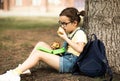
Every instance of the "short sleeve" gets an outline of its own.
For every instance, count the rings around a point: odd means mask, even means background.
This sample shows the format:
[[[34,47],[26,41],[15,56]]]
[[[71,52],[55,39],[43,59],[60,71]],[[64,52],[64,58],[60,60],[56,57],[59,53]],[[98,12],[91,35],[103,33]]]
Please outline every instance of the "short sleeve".
[[[74,36],[73,39],[75,42],[82,42],[87,43],[87,37],[84,31],[82,30],[78,30]]]

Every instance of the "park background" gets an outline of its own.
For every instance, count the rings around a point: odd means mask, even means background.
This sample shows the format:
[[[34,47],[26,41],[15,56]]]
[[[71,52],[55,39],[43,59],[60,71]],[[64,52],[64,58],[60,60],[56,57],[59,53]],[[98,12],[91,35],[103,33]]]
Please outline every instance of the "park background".
[[[50,44],[55,41],[57,41],[61,43],[64,41],[57,36],[56,32],[58,27],[58,17],[61,10],[67,7],[69,7],[73,6],[80,10],[78,11],[84,10],[85,4],[84,0],[0,0],[0,74],[1,74],[10,69],[12,69],[18,66],[18,64],[22,63],[29,55],[31,51],[35,45],[38,41],[44,41]],[[44,63],[41,62],[36,65],[37,66],[31,69],[32,73],[31,75],[22,75],[22,81],[102,81],[102,78],[92,78],[84,76],[73,76],[70,74],[60,74],[50,67],[48,66]],[[119,75],[113,74],[115,75],[114,80],[115,81],[119,81],[120,79]]]
[[[84,10],[85,0],[0,0],[0,11],[1,15],[0,13],[1,17],[3,14],[3,16],[10,15],[8,16],[12,15],[10,16],[14,15],[15,17],[15,15],[30,16],[48,16],[46,15],[53,16],[58,16],[58,15],[61,11],[63,9],[66,7],[70,7],[73,6],[80,10],[80,11],[83,10]]]

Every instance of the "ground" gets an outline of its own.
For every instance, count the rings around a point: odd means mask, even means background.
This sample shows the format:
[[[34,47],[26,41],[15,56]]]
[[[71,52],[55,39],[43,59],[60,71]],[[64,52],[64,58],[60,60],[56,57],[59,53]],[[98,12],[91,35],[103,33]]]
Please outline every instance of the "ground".
[[[29,55],[36,43],[40,41],[44,41],[50,44],[55,41],[62,42],[63,42],[56,34],[56,28],[50,28],[52,29],[45,28],[47,29],[37,29],[23,30],[13,29],[5,30],[0,32],[0,74],[4,73],[5,72],[10,69],[12,69],[18,66],[18,64],[22,63]],[[31,69],[32,73],[31,75],[21,75],[22,80],[20,81],[102,81],[102,79],[100,78],[92,78],[84,76],[74,76],[69,73],[61,74],[44,63],[43,62],[39,62],[35,67]],[[120,79],[119,75],[115,75],[114,81],[120,81]]]

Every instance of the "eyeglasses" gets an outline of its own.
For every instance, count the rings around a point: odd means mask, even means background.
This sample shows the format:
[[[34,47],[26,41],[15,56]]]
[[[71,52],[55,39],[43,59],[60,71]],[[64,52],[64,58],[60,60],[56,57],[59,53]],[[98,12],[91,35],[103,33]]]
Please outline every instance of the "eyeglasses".
[[[64,22],[58,21],[60,22],[58,22],[60,26],[66,26],[70,23],[72,22],[66,22],[68,23]]]

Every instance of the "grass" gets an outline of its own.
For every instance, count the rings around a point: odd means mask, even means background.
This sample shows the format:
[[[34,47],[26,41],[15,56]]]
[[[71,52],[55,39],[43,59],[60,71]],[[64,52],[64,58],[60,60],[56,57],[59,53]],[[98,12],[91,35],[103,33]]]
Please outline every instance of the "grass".
[[[44,28],[42,27],[47,28],[57,26],[57,18],[53,17],[0,17],[0,30],[7,29],[31,29],[35,28],[33,29],[40,28]]]
[[[48,28],[50,28],[58,26],[57,23],[57,18],[55,17],[0,17],[0,42],[2,41],[7,42],[14,41],[13,37],[12,39],[11,36],[7,35],[5,35],[1,32],[8,29],[17,29],[20,30],[18,29],[27,30],[34,29],[38,29],[45,28],[43,29]],[[7,49],[6,45],[5,47],[2,43],[0,43],[0,50],[2,48],[3,49]],[[29,44],[26,43],[22,45],[23,47],[23,45],[27,47]]]
[[[41,29],[56,27],[57,25],[57,18],[53,17],[0,17],[0,51],[3,50],[5,51],[6,49],[8,53],[9,52],[10,52],[15,49],[13,44],[14,44],[15,39],[14,36],[10,36],[13,34],[9,34],[11,35],[5,33],[7,29],[8,30],[14,29],[17,30],[28,30],[39,29],[43,28]],[[20,44],[21,49],[22,48],[25,48],[25,50],[21,50],[21,51],[25,51],[22,53],[24,54],[24,52],[26,53],[26,50],[32,46],[31,43],[27,42]]]
[[[6,70],[6,68],[12,68],[23,61],[28,55],[26,54],[30,54],[29,53],[33,47],[33,46],[30,40],[33,39],[26,38],[21,36],[20,39],[23,40],[25,39],[25,42],[20,42],[22,41],[18,42],[17,40],[19,40],[15,35],[15,39],[13,35],[13,34],[10,33],[10,35],[8,34],[6,35],[5,33],[7,32],[1,32],[2,30],[11,29],[20,29],[24,30],[25,28],[25,30],[34,29],[49,28],[58,26],[57,25],[57,18],[47,17],[33,17],[35,18],[31,17],[0,17],[0,52],[1,50],[0,55],[0,60],[1,58],[2,62],[0,62],[1,67],[0,72],[2,72]],[[115,76],[113,81],[118,81],[119,75],[117,75]],[[100,79],[102,78],[96,78],[92,81],[104,81]],[[34,38],[37,39],[33,41],[35,44],[36,40],[38,40],[40,39],[38,38]],[[28,35],[26,35],[26,37],[30,36]],[[37,32],[36,30],[34,33]],[[34,76],[31,77],[34,78]],[[9,56],[4,56],[7,55]],[[53,73],[52,76],[54,75]],[[81,76],[80,79],[81,81]],[[24,81],[26,80],[21,80]],[[18,35],[20,35],[19,33]],[[49,40],[48,38],[47,40]],[[35,74],[37,74],[36,72]],[[65,77],[67,77],[66,75]],[[28,78],[27,76],[26,78]],[[16,56],[18,57],[15,57]],[[39,76],[39,73],[38,74]]]

